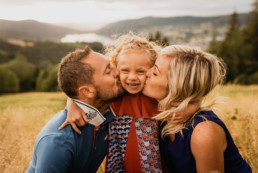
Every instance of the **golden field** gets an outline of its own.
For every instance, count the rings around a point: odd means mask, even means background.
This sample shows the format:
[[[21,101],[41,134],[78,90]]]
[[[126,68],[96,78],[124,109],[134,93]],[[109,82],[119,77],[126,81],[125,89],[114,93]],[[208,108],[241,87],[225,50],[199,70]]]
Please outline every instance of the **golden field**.
[[[32,157],[33,144],[42,127],[60,110],[64,109],[66,102],[66,97],[62,92],[52,93],[41,93],[34,92],[30,93],[25,93],[1,95],[0,100],[0,172],[7,173],[20,173],[25,171]],[[225,122],[232,136],[242,155],[251,166],[254,172],[258,172],[258,105],[258,86],[239,86],[229,85],[217,89],[212,93],[210,99],[216,96],[225,96],[229,98],[225,100],[228,106],[219,106],[219,108],[223,113],[218,116]]]

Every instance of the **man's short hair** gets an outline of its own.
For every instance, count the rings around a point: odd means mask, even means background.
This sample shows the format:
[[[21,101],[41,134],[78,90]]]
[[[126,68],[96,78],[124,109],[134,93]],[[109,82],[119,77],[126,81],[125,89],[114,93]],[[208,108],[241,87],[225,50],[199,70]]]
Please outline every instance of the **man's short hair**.
[[[87,46],[83,49],[77,49],[74,51],[69,53],[64,57],[62,59],[59,65],[58,74],[58,82],[59,86],[68,97],[73,98],[77,98],[78,94],[78,91],[79,87],[85,84],[92,84],[93,82],[93,69],[89,64],[81,62],[81,61],[89,55],[92,50],[88,47]]]

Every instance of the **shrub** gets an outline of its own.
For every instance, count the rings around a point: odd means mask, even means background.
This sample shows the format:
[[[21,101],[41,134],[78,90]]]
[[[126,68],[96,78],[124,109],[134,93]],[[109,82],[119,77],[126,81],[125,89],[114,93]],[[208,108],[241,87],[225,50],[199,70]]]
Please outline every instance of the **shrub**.
[[[15,73],[10,70],[3,68],[5,67],[0,67],[0,94],[4,93],[17,92],[19,91],[19,80]]]

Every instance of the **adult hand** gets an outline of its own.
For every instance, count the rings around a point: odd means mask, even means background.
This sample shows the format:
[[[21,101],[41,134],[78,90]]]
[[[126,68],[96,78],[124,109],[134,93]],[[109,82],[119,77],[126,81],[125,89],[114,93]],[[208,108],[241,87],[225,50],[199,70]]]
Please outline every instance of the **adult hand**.
[[[58,128],[60,130],[64,128],[66,126],[70,124],[71,124],[72,128],[79,134],[81,134],[81,131],[77,128],[80,127],[85,126],[89,121],[83,110],[76,105],[72,100],[73,99],[68,98],[67,101],[67,118],[63,124]]]

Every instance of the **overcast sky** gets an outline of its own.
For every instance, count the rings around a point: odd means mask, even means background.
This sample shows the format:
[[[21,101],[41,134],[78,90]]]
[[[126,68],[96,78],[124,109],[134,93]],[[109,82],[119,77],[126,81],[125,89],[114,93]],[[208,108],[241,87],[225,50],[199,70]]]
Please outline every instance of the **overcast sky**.
[[[92,22],[99,23],[108,23],[118,21],[118,20],[139,18],[147,16],[163,17],[182,16],[188,15],[199,16],[212,16],[216,15],[231,14],[235,9],[238,13],[249,12],[252,8],[252,2],[255,0],[0,0],[0,19],[13,20],[18,20],[31,19],[43,22],[54,23],[81,23]]]

